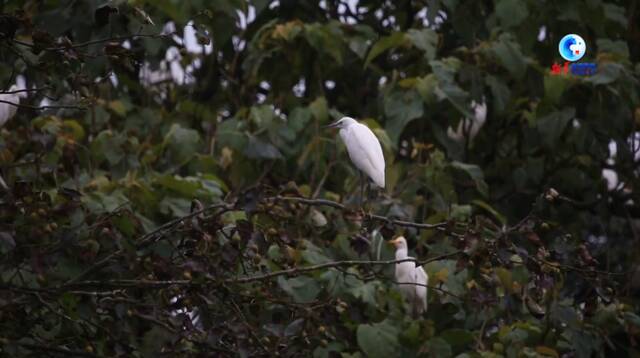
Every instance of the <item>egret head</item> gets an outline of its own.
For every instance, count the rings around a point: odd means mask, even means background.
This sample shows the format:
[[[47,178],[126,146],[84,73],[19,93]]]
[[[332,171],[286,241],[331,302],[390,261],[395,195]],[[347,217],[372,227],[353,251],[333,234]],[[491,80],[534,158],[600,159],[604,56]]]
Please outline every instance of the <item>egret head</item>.
[[[407,250],[408,248],[406,239],[403,236],[399,235],[392,240],[388,241],[388,243],[393,245],[399,250],[403,250],[401,249]]]
[[[331,124],[326,126],[325,128],[337,128],[342,129],[347,127],[352,124],[356,123],[358,122],[354,119],[350,117],[342,117],[341,119]]]

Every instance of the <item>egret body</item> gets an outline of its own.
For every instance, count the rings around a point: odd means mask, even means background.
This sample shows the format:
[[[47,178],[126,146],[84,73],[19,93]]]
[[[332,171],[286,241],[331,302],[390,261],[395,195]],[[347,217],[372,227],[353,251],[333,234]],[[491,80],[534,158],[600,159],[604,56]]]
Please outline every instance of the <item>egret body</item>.
[[[410,261],[396,263],[395,272],[395,277],[401,292],[411,308],[414,317],[420,316],[427,311],[427,292],[428,276],[422,267],[416,265],[416,262]],[[395,260],[411,258],[408,254],[408,247],[405,237],[399,236],[389,242],[396,247]]]
[[[475,138],[486,121],[487,111],[487,105],[483,98],[483,101],[479,104],[474,101],[471,102],[471,107],[474,112],[474,118],[464,118],[459,121],[456,131],[451,127],[449,127],[446,134],[453,140],[460,143],[464,143],[468,137],[469,141],[471,141]]]
[[[16,114],[20,98],[25,95],[22,93],[0,93],[0,100],[4,101],[6,102],[0,102],[0,128],[7,122]],[[12,92],[18,90],[18,88],[16,85],[12,85],[8,91],[8,92]]]
[[[327,127],[340,128],[339,134],[346,147],[350,158],[353,163],[360,171],[368,176],[375,185],[381,188],[385,188],[385,162],[382,149],[379,141],[373,132],[365,125],[358,122],[354,119],[349,117],[344,117]]]

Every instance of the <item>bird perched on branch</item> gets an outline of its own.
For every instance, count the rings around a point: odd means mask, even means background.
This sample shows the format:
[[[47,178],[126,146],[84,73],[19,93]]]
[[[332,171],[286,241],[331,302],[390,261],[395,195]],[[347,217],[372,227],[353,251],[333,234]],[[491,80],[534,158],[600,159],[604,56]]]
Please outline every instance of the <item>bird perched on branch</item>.
[[[395,277],[401,292],[410,306],[413,317],[418,317],[427,311],[427,292],[428,276],[422,267],[413,261],[396,262],[395,273]],[[396,247],[396,251],[395,256],[396,260],[413,258],[408,255],[408,248],[406,240],[403,236],[399,236],[388,242]]]
[[[8,91],[10,93],[5,93],[0,91],[0,100],[3,102],[0,102],[0,128],[16,114],[20,100],[20,98],[25,96],[24,92],[12,93],[19,90],[18,85],[12,85]]]
[[[360,172],[360,181],[361,201],[364,194],[364,183],[362,173],[366,174],[373,182],[377,186],[381,188],[385,188],[385,162],[382,149],[379,141],[373,132],[365,125],[358,122],[354,119],[349,117],[344,117],[334,123],[327,126],[327,128],[339,128],[340,136],[346,147],[350,158],[353,163]]]

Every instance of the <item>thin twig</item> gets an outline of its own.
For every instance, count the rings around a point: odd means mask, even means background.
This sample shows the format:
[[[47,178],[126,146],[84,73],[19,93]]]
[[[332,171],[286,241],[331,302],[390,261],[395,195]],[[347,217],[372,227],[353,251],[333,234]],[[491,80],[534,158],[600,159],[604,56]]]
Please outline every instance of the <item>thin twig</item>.
[[[165,38],[173,35],[175,33],[162,33],[158,34],[139,34],[127,36],[118,36],[114,37],[95,40],[88,41],[83,43],[67,45],[55,47],[44,48],[44,50],[49,51],[56,51],[73,49],[85,47],[96,44],[113,41],[118,41],[133,40],[137,38]],[[35,47],[35,45],[33,44],[13,39],[12,41],[17,44],[29,47]]]
[[[36,88],[28,89],[25,88],[25,89],[2,91],[0,89],[0,94],[13,94],[25,92],[37,92],[53,88],[49,86],[45,86],[45,87]]]
[[[234,207],[232,204],[222,203],[224,204],[215,204],[193,212],[185,216],[175,219],[140,237],[137,241],[136,247],[141,248],[145,247],[154,242],[154,238],[164,236],[163,231],[173,227],[184,221],[207,211],[221,208],[225,209],[221,213]],[[106,266],[110,260],[124,253],[124,249],[119,249],[105,257],[72,279],[66,282],[65,285],[69,285],[79,281],[82,279]]]
[[[367,260],[348,260],[328,262],[314,265],[299,267],[276,271],[265,274],[218,280],[212,277],[199,283],[194,282],[190,280],[146,280],[124,279],[105,280],[103,281],[96,280],[78,281],[70,282],[56,288],[57,290],[73,287],[138,287],[162,287],[174,285],[205,285],[222,282],[230,284],[235,283],[246,283],[266,280],[281,276],[295,276],[303,273],[316,271],[327,268],[333,268],[349,266],[376,265],[387,265],[404,262],[415,262],[419,265],[423,265],[431,262],[440,260],[461,254],[464,251],[457,251],[450,253],[441,255],[425,260],[418,260],[414,258],[409,258],[394,260],[373,261]]]
[[[15,106],[19,108],[23,108],[35,110],[56,109],[70,109],[83,110],[81,111],[87,110],[87,107],[76,106],[72,105],[53,105],[37,106],[27,105],[4,100],[0,100],[0,103],[3,103]]]
[[[88,352],[71,350],[66,348],[55,346],[40,345],[36,344],[20,342],[14,342],[15,344],[33,351],[37,351],[53,353],[61,354],[67,356],[97,357],[96,355]]]
[[[176,332],[177,331],[166,323],[161,321],[154,317],[136,312],[135,316],[155,324],[162,327],[168,331],[175,334]]]
[[[419,229],[444,229],[448,224],[447,222],[443,222],[434,224],[427,224],[394,219],[379,215],[373,214],[365,214],[366,217],[371,219],[388,223],[394,225],[404,227],[411,227]],[[276,196],[275,197],[267,198],[267,200],[282,201],[291,201],[314,206],[327,206],[343,210],[347,210],[347,207],[343,204],[334,201],[323,199],[311,199],[300,197]]]

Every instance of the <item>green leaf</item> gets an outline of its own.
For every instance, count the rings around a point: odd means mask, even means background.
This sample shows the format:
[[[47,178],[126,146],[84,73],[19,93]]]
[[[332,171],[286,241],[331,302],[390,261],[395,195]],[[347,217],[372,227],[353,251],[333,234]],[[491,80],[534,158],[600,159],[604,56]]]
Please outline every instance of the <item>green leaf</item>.
[[[85,133],[84,129],[77,120],[65,120],[64,119],[62,128],[65,132],[70,134],[75,141],[80,141],[85,138]]]
[[[437,33],[433,30],[429,29],[423,29],[419,30],[415,29],[410,29],[407,33],[407,37],[410,39],[414,46],[425,52],[425,57],[429,60],[433,60],[436,56],[436,52],[438,41],[438,37]]]
[[[603,10],[605,18],[618,23],[621,27],[626,28],[628,23],[628,20],[626,15],[626,11],[625,7],[616,4],[610,3],[603,3]]]
[[[622,40],[598,39],[597,38],[596,43],[599,53],[608,53],[617,55],[621,59],[628,60],[630,55],[628,46],[626,42]]]
[[[156,179],[155,183],[178,194],[185,197],[190,198],[195,197],[196,193],[201,187],[200,183],[193,181],[189,181],[177,175],[173,176],[168,175],[164,175]]]
[[[567,89],[571,84],[569,78],[562,76],[554,75],[547,73],[544,77],[545,100],[547,100],[552,104],[558,103]]]
[[[471,203],[485,210],[491,214],[497,219],[504,225],[507,223],[507,219],[496,210],[487,203],[485,201],[479,200],[472,200]]]
[[[249,141],[245,150],[244,153],[248,158],[255,159],[279,159],[283,157],[279,150],[273,145],[258,138],[254,136],[249,136]]]
[[[490,87],[493,99],[492,105],[494,110],[498,113],[506,109],[507,105],[510,100],[511,92],[507,85],[497,77],[488,74],[486,81],[487,85]],[[560,76],[553,76],[556,77],[562,77]],[[547,76],[545,76],[546,81]]]
[[[255,124],[259,128],[265,128],[270,126],[274,118],[274,113],[273,109],[271,105],[262,105],[258,106],[251,107],[250,114],[251,119]]]
[[[377,307],[376,294],[381,285],[379,281],[370,281],[368,282],[360,283],[355,285],[350,290],[351,294],[356,298],[367,304],[371,307]]]
[[[556,144],[568,123],[575,117],[575,108],[565,108],[562,110],[553,112],[537,120],[537,128],[541,135],[543,142],[547,147],[551,148],[555,147]]]
[[[394,145],[397,145],[403,130],[409,122],[423,115],[423,103],[421,99],[415,91],[411,90],[406,92],[396,91],[385,97],[384,102],[384,108],[385,114],[388,119],[386,123],[385,129],[391,141]]]
[[[328,120],[328,107],[327,102],[325,97],[318,97],[311,103],[309,107],[313,115],[319,123],[326,123]]]
[[[509,71],[511,75],[517,79],[521,79],[524,75],[526,70],[526,66],[525,58],[518,43],[511,34],[506,33],[499,36],[498,41],[493,44],[492,51],[502,65]]]
[[[125,157],[125,153],[122,147],[126,141],[126,137],[119,133],[115,133],[110,130],[106,130],[99,133],[91,144],[91,153],[97,163],[99,163],[106,159],[110,165],[116,165]]]
[[[171,160],[179,165],[183,164],[190,160],[199,149],[200,141],[200,136],[198,131],[192,129],[184,128],[178,124],[173,124],[168,132],[165,136],[163,143],[164,147],[168,148],[168,153]]]
[[[386,320],[382,322],[371,324],[362,324],[357,327],[357,341],[360,348],[368,357],[375,358],[386,358],[394,356],[397,356],[400,346],[398,340],[399,329]]]
[[[459,60],[454,58],[449,58],[442,60],[436,60],[429,62],[437,79],[438,83],[435,92],[439,99],[446,99],[461,113],[467,118],[471,118],[475,115],[470,111],[469,98],[469,94],[458,85],[455,80],[455,76],[461,65]]]
[[[496,4],[495,13],[499,20],[501,25],[505,28],[515,27],[521,24],[529,15],[527,6],[526,2],[517,0],[499,0]]]
[[[277,281],[280,288],[292,296],[297,303],[307,303],[313,301],[321,290],[316,280],[310,277],[304,276],[300,276],[295,278],[289,279],[279,276]]]
[[[303,241],[305,249],[301,252],[303,259],[312,265],[325,263],[331,261],[326,255],[321,248],[316,246],[308,240]]]
[[[313,113],[309,108],[301,107],[295,107],[291,112],[288,117],[287,124],[293,131],[297,133],[301,131],[308,125],[311,120]]]
[[[426,342],[425,345],[429,350],[429,356],[435,358],[441,358],[439,357],[445,358],[452,357],[453,353],[452,349],[449,343],[444,339],[440,337],[435,337]]]
[[[339,23],[333,22],[326,24],[322,24],[316,23],[308,25],[305,25],[305,35],[309,43],[314,49],[320,53],[326,53],[335,60],[338,65],[342,65],[343,61],[342,51],[343,43],[343,35]]]
[[[449,343],[450,346],[463,348],[463,347],[474,341],[474,337],[469,331],[462,329],[448,329],[440,334],[440,337]]]
[[[160,212],[166,215],[171,215],[175,217],[180,217],[185,216],[189,214],[191,209],[191,200],[187,199],[171,197],[166,197],[160,202],[159,206]]]
[[[394,48],[400,46],[405,42],[406,38],[404,33],[400,32],[395,32],[390,35],[380,38],[372,47],[368,54],[364,64],[364,68],[368,67],[371,61],[372,61],[381,54],[389,49]]]
[[[478,191],[484,196],[488,196],[488,187],[484,179],[484,175],[480,167],[476,165],[463,163],[456,161],[451,162],[451,167],[461,170],[467,173],[471,177],[475,184]]]
[[[246,146],[248,139],[246,135],[242,130],[243,124],[235,118],[231,118],[222,122],[218,127],[216,134],[216,139],[220,146],[227,146],[233,149],[238,150],[244,150]]]
[[[585,81],[591,83],[595,85],[604,85],[612,83],[618,80],[624,71],[624,67],[620,64],[614,63],[605,63],[598,66],[597,72],[595,75],[588,77]]]

